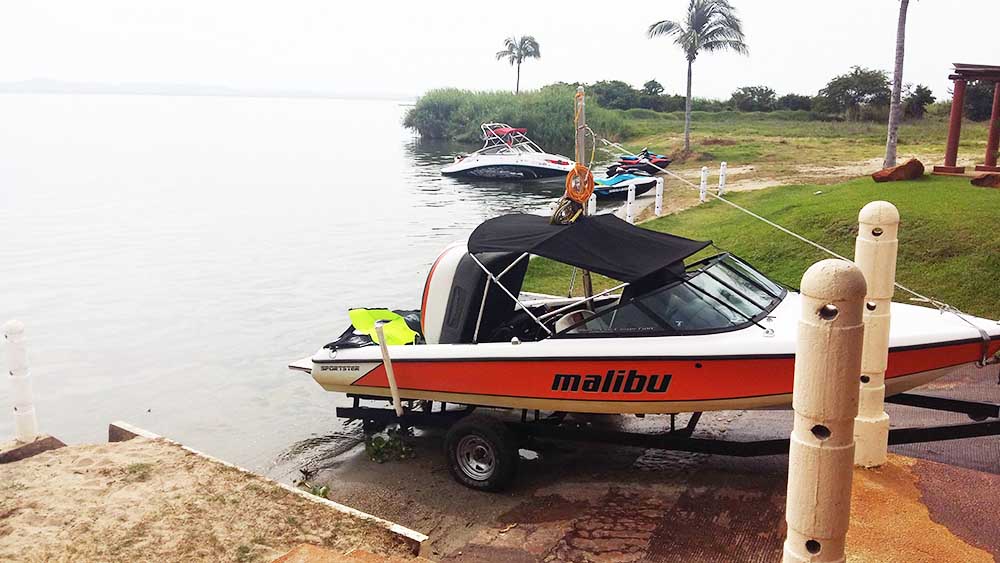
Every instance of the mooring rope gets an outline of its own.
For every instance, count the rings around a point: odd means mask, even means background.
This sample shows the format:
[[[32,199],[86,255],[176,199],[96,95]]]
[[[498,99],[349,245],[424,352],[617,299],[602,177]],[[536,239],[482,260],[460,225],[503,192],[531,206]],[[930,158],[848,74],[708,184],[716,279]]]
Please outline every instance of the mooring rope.
[[[707,190],[707,194],[726,204],[763,222],[776,229],[834,257],[854,264],[853,260],[847,258],[834,251],[791,230],[713,192]],[[977,330],[986,342],[990,340],[989,336],[982,328],[965,318],[966,313],[955,307],[942,301],[928,297],[909,288],[897,282],[893,282],[895,287],[913,296],[918,300],[931,304],[941,312],[950,312]],[[648,164],[664,173],[677,179],[691,188],[700,191],[700,186],[682,177],[649,161]],[[619,144],[601,137],[600,139],[604,144],[615,148],[628,154],[638,154]]]

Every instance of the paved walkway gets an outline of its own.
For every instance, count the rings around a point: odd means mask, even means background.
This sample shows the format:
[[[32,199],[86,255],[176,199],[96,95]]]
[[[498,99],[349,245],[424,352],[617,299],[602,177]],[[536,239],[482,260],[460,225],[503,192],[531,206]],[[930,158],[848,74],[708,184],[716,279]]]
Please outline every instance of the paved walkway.
[[[453,483],[444,466],[439,433],[417,437],[418,459],[375,465],[356,450],[341,457],[336,467],[318,477],[331,485],[333,499],[430,534],[428,558],[451,561],[779,561],[783,539],[787,456],[744,459],[620,447],[565,443],[545,444],[534,459],[523,461],[515,489],[502,494],[476,493]],[[991,437],[892,448],[897,454],[889,465],[875,471],[856,470],[852,526],[848,539],[849,561],[991,561],[1000,557],[1000,519],[994,514],[1000,503],[1000,438]],[[714,412],[704,415],[698,435],[741,439],[787,437],[791,427],[790,411]],[[995,369],[989,373],[972,369],[919,392],[959,398],[1000,401]],[[965,417],[889,405],[894,426],[968,421]],[[654,428],[665,423],[664,417],[631,418],[595,417],[594,424],[624,424],[630,430]]]

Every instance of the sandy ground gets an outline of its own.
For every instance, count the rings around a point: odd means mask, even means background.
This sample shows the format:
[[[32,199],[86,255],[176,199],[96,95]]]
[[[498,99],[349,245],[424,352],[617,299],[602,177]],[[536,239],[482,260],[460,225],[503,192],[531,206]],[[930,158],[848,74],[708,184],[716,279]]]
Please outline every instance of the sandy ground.
[[[882,168],[882,156],[865,160],[829,166],[809,164],[797,165],[781,173],[762,171],[753,165],[733,166],[727,169],[726,190],[730,192],[750,191],[779,186],[809,184],[826,185],[869,175]],[[671,167],[668,174],[662,174],[664,181],[663,215],[678,212],[699,204],[697,186],[700,182],[700,166],[691,166],[686,162],[675,168]],[[655,195],[652,191],[637,197],[635,210],[637,223],[655,218]],[[924,163],[928,173],[931,167],[928,163],[937,161],[940,155],[915,154],[899,156],[900,163],[911,158],[918,158]],[[717,162],[709,167],[708,185],[710,193],[715,193],[718,187],[719,173]],[[965,158],[959,160],[958,165],[972,167],[975,163],[974,159]],[[615,212],[620,218],[625,218],[624,204]],[[680,176],[682,180],[673,175]]]
[[[381,554],[405,555],[405,550],[388,531],[291,493],[263,479],[206,460],[165,441],[139,438],[112,444],[69,446],[0,467],[0,561],[270,561],[303,542],[328,547],[342,553],[358,548]]]
[[[367,460],[360,446],[329,461],[313,480],[329,484],[333,499],[429,534],[426,557],[444,561],[779,561],[783,542],[787,457],[733,458],[602,445],[561,442],[538,443],[524,456],[514,488],[501,494],[476,493],[453,482],[443,462],[441,432],[426,432],[415,437],[416,459],[378,465]],[[994,511],[1000,504],[1000,439],[992,437],[896,447],[892,451],[926,459],[894,456],[891,463],[875,471],[857,470],[853,495],[853,522],[848,538],[849,562],[991,561],[1000,556],[1000,521]],[[697,435],[744,440],[788,436],[792,413],[785,411],[706,413]],[[1000,395],[995,372],[971,369],[921,392],[951,397],[996,401]],[[965,417],[888,405],[894,426],[964,422]],[[666,417],[594,417],[590,422],[638,431],[662,427]]]

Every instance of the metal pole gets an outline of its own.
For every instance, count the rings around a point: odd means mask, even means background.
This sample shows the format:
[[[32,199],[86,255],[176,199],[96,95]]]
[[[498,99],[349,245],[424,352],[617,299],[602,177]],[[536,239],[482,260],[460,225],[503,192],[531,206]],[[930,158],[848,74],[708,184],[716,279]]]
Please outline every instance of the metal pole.
[[[655,216],[661,216],[662,214],[663,195],[664,189],[664,180],[661,176],[656,178],[655,199]]]
[[[707,192],[708,170],[707,166],[703,166],[701,170],[700,184],[699,189],[699,200],[703,203],[707,201]]]
[[[24,443],[33,442],[38,436],[37,418],[34,406],[31,373],[28,366],[24,333],[24,325],[20,321],[12,320],[5,324],[3,328],[5,342],[7,365],[13,388],[13,401],[15,424],[15,436],[17,441]]]
[[[375,328],[378,338],[382,356],[386,372],[394,409],[398,418],[404,414],[391,360],[385,340],[382,323],[376,323]]]
[[[888,358],[890,323],[890,305],[894,290],[898,237],[899,213],[895,206],[886,201],[874,201],[863,207],[859,214],[859,233],[856,239],[855,263],[864,274],[867,284],[864,315],[865,330],[861,372],[859,412],[855,420],[854,437],[857,444],[854,459],[856,464],[865,468],[883,465],[887,458],[889,418],[884,410],[885,388],[885,374]]]
[[[790,439],[788,485],[786,510],[787,534],[783,551],[783,562],[843,562],[845,558],[845,539],[849,523],[854,450],[853,427],[858,405],[856,379],[860,369],[864,330],[862,318],[863,302],[866,290],[864,276],[859,268],[847,261],[828,259],[816,263],[807,270],[801,281],[801,312],[797,336],[793,393],[794,424]]]
[[[725,193],[725,189],[727,169],[727,162],[723,161],[720,165],[720,174],[718,188],[718,195],[723,196]]]

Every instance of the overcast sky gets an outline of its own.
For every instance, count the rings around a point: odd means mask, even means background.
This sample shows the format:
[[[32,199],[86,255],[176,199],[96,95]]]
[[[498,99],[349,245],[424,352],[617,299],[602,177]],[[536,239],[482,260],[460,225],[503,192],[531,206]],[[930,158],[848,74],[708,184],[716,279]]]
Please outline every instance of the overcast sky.
[[[548,83],[621,79],[637,86],[654,77],[671,93],[684,91],[684,57],[668,38],[645,39],[647,25],[661,19],[681,19],[686,0],[587,3],[509,0],[460,2],[295,0],[264,2],[241,0],[115,0],[7,1],[0,4],[0,82],[45,78],[70,81],[192,83],[248,88],[316,89],[352,95],[389,94],[416,95],[433,87],[452,86],[473,89],[513,89],[514,69],[494,59],[507,35],[532,34],[541,44],[542,60],[527,62],[522,69],[522,87],[534,88]],[[694,64],[694,95],[725,98],[738,86],[764,84],[778,91],[814,94],[828,79],[856,64],[892,71],[898,0],[731,0],[744,24],[750,55],[704,54]],[[916,0],[910,3],[904,82],[928,84],[939,97],[947,96],[949,64],[953,62],[1000,64],[996,25],[1000,15],[1000,0]]]

